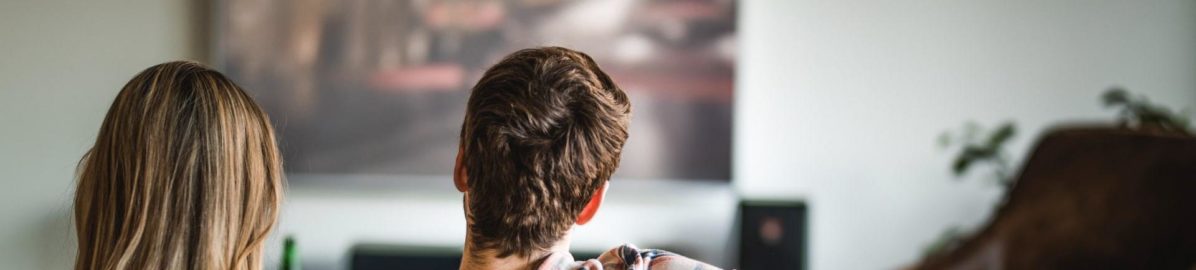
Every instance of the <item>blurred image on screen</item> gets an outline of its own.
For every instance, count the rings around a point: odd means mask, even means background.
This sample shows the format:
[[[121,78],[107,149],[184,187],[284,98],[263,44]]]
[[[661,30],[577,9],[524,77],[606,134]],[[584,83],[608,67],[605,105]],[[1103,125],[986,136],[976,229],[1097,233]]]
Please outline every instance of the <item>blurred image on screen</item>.
[[[487,67],[506,55],[524,47],[564,46],[590,54],[630,96],[634,108],[630,134],[616,179],[727,180],[731,177],[731,138],[734,70],[736,61],[736,1],[727,0],[577,0],[443,1],[429,0],[357,1],[223,0],[216,13],[215,61],[219,67],[260,101],[278,128],[280,143],[290,173],[308,174],[421,175],[449,175],[455,158],[465,105],[470,89]]]

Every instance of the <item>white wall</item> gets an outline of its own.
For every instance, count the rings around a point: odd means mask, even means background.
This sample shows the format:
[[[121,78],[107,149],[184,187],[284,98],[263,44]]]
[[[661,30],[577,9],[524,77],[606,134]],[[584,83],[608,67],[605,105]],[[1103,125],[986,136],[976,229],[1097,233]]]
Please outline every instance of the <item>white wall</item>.
[[[955,180],[948,174],[949,154],[938,150],[935,139],[941,131],[958,127],[968,119],[991,125],[1006,119],[1015,120],[1021,129],[1013,151],[1020,157],[1043,128],[1068,120],[1109,120],[1114,114],[1099,107],[1097,97],[1106,88],[1117,83],[1175,108],[1186,106],[1196,110],[1196,1],[1092,1],[1088,0],[940,1],[743,1],[741,17],[741,58],[738,81],[735,143],[735,187],[746,197],[806,197],[811,203],[811,269],[891,269],[916,260],[924,246],[950,225],[975,225],[985,218],[999,193],[980,179]]]
[[[155,63],[192,56],[194,50],[186,1],[155,1],[0,0],[0,184],[0,268],[7,269],[70,269],[74,258],[73,228],[70,224],[70,200],[73,195],[72,178],[76,162],[92,143],[106,109],[121,86],[137,72]]]
[[[1071,119],[1108,119],[1112,114],[1098,107],[1095,96],[1111,84],[1120,84],[1173,107],[1196,106],[1196,2],[1190,1],[934,1],[845,1],[745,0],[741,5],[741,62],[738,80],[735,144],[735,190],[748,198],[805,198],[812,206],[812,269],[888,269],[914,261],[924,245],[948,225],[973,225],[983,220],[998,192],[979,181],[953,181],[947,172],[948,153],[937,151],[934,140],[938,133],[968,120],[990,123],[1012,118],[1023,128],[1014,152],[1023,154],[1037,132],[1056,122]],[[0,182],[0,260],[6,269],[67,269],[73,257],[69,213],[73,167],[92,140],[110,100],[123,83],[142,68],[171,59],[194,58],[202,54],[187,1],[122,1],[0,0]],[[405,191],[333,192],[293,189],[279,232],[299,234],[306,258],[326,265],[340,262],[348,244],[359,241],[455,245],[460,243],[459,199],[445,186],[432,185],[429,192]],[[633,200],[645,199],[630,191],[602,213],[594,227],[579,229],[578,246],[599,247],[615,242],[696,244],[715,239],[691,252],[727,264],[733,251],[726,244],[734,195],[719,186],[695,186],[684,192],[714,196],[715,200],[651,197],[660,209],[703,222],[665,221],[664,237],[640,233],[618,238],[626,220],[644,220]]]

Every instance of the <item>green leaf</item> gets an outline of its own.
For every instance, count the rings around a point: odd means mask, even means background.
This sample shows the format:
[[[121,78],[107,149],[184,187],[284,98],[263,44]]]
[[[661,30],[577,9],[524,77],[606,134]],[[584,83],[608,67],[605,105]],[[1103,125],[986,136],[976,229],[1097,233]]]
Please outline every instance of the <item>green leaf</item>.
[[[1103,94],[1102,99],[1105,106],[1111,106],[1119,104],[1124,104],[1129,103],[1130,97],[1126,90],[1119,86],[1112,87]]]

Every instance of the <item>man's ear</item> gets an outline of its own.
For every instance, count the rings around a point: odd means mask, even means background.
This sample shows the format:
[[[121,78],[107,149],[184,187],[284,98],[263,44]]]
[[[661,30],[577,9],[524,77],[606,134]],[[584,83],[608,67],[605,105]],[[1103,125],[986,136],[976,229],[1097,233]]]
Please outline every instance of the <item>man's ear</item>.
[[[468,179],[465,169],[462,163],[463,151],[460,147],[457,155],[453,171],[453,178],[454,184],[458,191],[463,192],[467,191],[468,188],[467,183]]]
[[[584,225],[588,223],[594,216],[602,205],[605,195],[607,188],[609,185],[609,181],[605,181],[595,192],[592,196],[590,200],[579,215],[576,222],[579,225]]]

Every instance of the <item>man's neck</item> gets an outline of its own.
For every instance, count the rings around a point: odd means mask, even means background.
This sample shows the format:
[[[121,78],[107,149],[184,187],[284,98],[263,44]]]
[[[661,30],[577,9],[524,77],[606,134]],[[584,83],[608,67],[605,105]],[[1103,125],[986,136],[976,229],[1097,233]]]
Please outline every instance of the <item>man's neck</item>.
[[[570,242],[568,233],[560,240],[555,243],[550,249],[541,251],[534,251],[523,256],[516,255],[512,255],[502,258],[497,258],[497,252],[493,250],[477,249],[472,243],[468,232],[459,270],[534,270],[544,263],[544,259],[555,253],[568,253]]]

